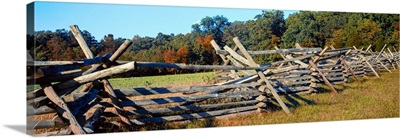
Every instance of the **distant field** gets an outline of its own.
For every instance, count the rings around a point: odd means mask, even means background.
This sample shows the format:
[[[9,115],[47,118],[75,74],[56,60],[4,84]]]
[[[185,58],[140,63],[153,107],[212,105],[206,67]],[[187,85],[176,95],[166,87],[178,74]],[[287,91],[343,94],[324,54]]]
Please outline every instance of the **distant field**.
[[[210,84],[213,80],[215,73],[216,72],[205,72],[203,73],[183,74],[171,75],[155,76],[137,77],[123,78],[119,78],[109,79],[110,82],[114,89],[115,88],[126,88],[145,87],[168,87],[175,86],[177,87],[182,86],[197,85],[201,85]]]
[[[335,87],[339,92],[339,94],[331,94],[327,89],[326,92],[314,95],[286,96],[282,96],[282,98],[289,107],[292,113],[290,116],[281,110],[278,110],[266,113],[240,117],[216,120],[196,121],[187,124],[167,123],[160,125],[151,125],[133,129],[138,130],[149,130],[170,129],[195,128],[230,126],[257,125],[268,124],[294,123],[305,122],[331,121],[344,120],[364,119],[385,118],[393,118],[400,117],[399,104],[400,79],[399,72],[394,70],[393,73],[381,72],[381,79],[371,76],[365,78],[361,78],[362,84],[355,82],[343,85],[335,85]]]
[[[202,85],[209,84],[213,81],[215,73],[216,72],[205,72],[203,73],[181,74],[172,75],[154,76],[138,77],[120,78],[116,78],[108,79],[113,87],[114,88],[116,89],[123,88],[148,87],[166,87],[179,86],[198,85]],[[30,91],[35,90],[40,88],[40,86],[38,85],[28,85],[27,87],[27,91]]]

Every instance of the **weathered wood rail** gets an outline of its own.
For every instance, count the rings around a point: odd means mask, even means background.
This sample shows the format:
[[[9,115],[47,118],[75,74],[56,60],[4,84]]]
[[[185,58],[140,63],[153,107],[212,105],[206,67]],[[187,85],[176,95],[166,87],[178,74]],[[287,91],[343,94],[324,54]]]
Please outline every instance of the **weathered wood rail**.
[[[380,71],[389,71],[399,67],[399,59],[400,53],[395,49],[391,50],[385,46],[381,52],[372,52],[369,46],[366,50],[345,48],[337,49],[332,47],[318,48],[303,48],[296,43],[296,48],[268,50],[264,51],[247,51],[236,36],[233,40],[235,44],[232,48],[228,46],[220,46],[214,41],[210,41],[216,53],[225,62],[221,65],[196,65],[172,63],[129,61],[118,61],[118,58],[133,41],[127,40],[111,55],[107,54],[103,56],[94,57],[83,38],[77,26],[72,24],[71,30],[85,54],[87,59],[75,61],[36,61],[28,54],[27,69],[28,67],[27,85],[40,85],[39,89],[27,92],[27,114],[28,118],[27,130],[38,131],[35,135],[62,135],[95,133],[100,130],[100,126],[107,124],[132,127],[154,123],[200,119],[229,117],[233,115],[240,115],[264,112],[269,109],[268,104],[277,103],[286,113],[290,114],[290,110],[281,99],[279,95],[292,94],[303,94],[318,93],[317,88],[325,84],[334,93],[338,93],[332,85],[349,83],[351,77],[359,82],[358,77],[363,77],[372,72],[378,77]],[[170,87],[150,87],[123,89],[114,89],[107,79],[116,75],[134,70],[139,67],[146,68],[170,68],[194,70],[209,70],[218,71],[218,83],[202,86]],[[277,54],[283,59],[262,65],[255,62],[251,56],[259,54]],[[80,68],[89,66],[92,67],[84,72]],[[106,121],[100,118],[111,118],[117,121]],[[50,133],[38,130],[52,128]],[[36,116],[48,116],[43,118]]]

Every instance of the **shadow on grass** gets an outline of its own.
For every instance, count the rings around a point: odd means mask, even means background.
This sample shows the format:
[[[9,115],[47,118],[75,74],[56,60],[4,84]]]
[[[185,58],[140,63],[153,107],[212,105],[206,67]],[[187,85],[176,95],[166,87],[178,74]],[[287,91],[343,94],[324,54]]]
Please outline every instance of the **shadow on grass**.
[[[295,108],[301,105],[300,104],[300,103],[294,99],[289,95],[284,95],[285,99],[290,103],[285,105],[289,106],[287,107],[290,108]]]
[[[309,105],[313,105],[317,104],[313,101],[305,98],[295,93],[293,93],[291,94],[283,95],[284,99],[283,98],[285,105],[289,108],[296,108],[302,105],[303,104]],[[272,97],[271,102],[267,103],[267,107],[273,111],[280,110],[282,110],[281,106],[279,104],[275,98],[273,98]]]
[[[324,85],[321,87],[315,88],[317,92],[316,92],[317,94],[332,93],[331,89],[330,89],[325,85]],[[333,85],[335,90],[339,93],[345,90],[345,88],[346,90],[348,86],[345,85],[347,84],[341,84],[341,85],[340,87],[336,87],[339,85]],[[340,88],[341,87],[343,88]]]
[[[290,108],[295,108],[301,105],[300,102],[302,102],[308,105],[315,105],[315,102],[311,100],[304,98],[299,95],[295,93],[292,94],[283,96],[285,97],[285,99],[290,103],[286,105]]]
[[[309,105],[315,105],[315,102],[311,100],[306,99],[297,94],[294,94],[290,95],[297,99],[302,101]]]

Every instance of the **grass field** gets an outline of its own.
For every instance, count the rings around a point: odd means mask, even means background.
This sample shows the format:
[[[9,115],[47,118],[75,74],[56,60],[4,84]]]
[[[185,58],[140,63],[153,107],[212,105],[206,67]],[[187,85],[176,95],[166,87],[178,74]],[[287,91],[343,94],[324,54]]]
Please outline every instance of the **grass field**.
[[[210,84],[210,82],[214,80],[213,79],[215,74],[214,72],[206,72],[202,73],[184,74],[172,75],[154,76],[142,77],[120,78],[113,79],[109,79],[109,80],[111,84],[114,88],[126,88],[145,87],[173,87],[171,86],[177,87],[182,86],[197,85],[201,85]]]
[[[203,73],[182,74],[174,75],[153,76],[141,77],[120,78],[116,78],[108,79],[113,87],[117,89],[124,88],[146,87],[170,87],[175,86],[173,87],[192,85],[201,85],[210,84],[213,80],[215,73],[216,72],[205,72]],[[32,91],[40,88],[40,86],[38,85],[28,85],[27,87],[27,91]]]
[[[231,126],[259,125],[270,124],[294,123],[307,122],[331,121],[363,119],[386,118],[395,118],[400,117],[399,104],[400,79],[398,70],[394,70],[393,73],[381,72],[381,79],[374,76],[359,78],[363,83],[359,83],[354,81],[348,84],[333,86],[338,90],[339,94],[332,94],[326,89],[321,93],[313,95],[282,96],[282,98],[289,107],[292,114],[288,115],[281,110],[278,110],[265,113],[239,117],[215,120],[196,120],[191,123],[184,124],[174,123],[157,124],[145,126],[137,128],[124,129],[118,131],[147,130],[174,129]],[[114,87],[120,87],[147,86],[141,81],[147,81],[154,87],[159,85],[164,86],[170,86],[179,85],[177,86],[205,83],[208,79],[206,78],[212,77],[213,73],[197,73],[199,74],[173,75],[175,76],[150,77],[119,79],[112,79],[110,80]],[[136,82],[133,84],[124,84],[127,82]],[[196,83],[196,80],[201,82]],[[202,77],[204,75],[209,77]]]

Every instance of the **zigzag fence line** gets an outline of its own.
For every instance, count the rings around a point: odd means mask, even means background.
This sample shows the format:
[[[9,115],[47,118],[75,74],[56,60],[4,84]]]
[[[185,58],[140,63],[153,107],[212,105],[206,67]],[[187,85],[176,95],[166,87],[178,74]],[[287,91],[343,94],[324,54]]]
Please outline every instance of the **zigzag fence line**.
[[[390,68],[398,68],[399,52],[384,48],[379,53],[370,51],[369,46],[367,50],[346,48],[340,49],[328,48],[302,48],[296,43],[296,48],[288,49],[281,49],[261,51],[247,51],[238,38],[234,38],[235,46],[232,48],[228,46],[220,47],[214,41],[210,41],[216,52],[224,61],[223,65],[198,65],[127,61],[117,61],[119,56],[123,53],[132,42],[128,40],[120,46],[114,54],[94,57],[84,40],[77,26],[72,24],[71,30],[88,59],[76,61],[36,61],[28,54],[27,68],[28,72],[27,85],[39,84],[41,88],[37,90],[27,92],[27,117],[49,114],[54,114],[53,119],[46,119],[28,120],[27,130],[35,130],[45,128],[58,128],[53,131],[35,135],[62,135],[95,133],[100,130],[100,126],[105,123],[112,125],[138,126],[150,123],[158,123],[198,119],[219,118],[258,113],[268,110],[272,103],[277,103],[286,113],[290,114],[290,110],[280,98],[280,95],[291,94],[303,94],[318,93],[317,88],[324,84],[329,87],[332,93],[338,93],[332,85],[348,83],[352,76],[357,82],[359,77],[364,76],[368,73],[372,72],[379,77],[379,71],[390,71]],[[206,86],[166,87],[153,87],[122,89],[114,89],[107,79],[112,76],[138,69],[138,67],[216,70],[221,71],[219,75],[219,83]],[[255,62],[252,57],[253,54],[279,54],[283,60],[262,65]],[[100,118],[117,118],[117,121],[106,122]],[[84,73],[80,68],[86,66],[92,67]]]

